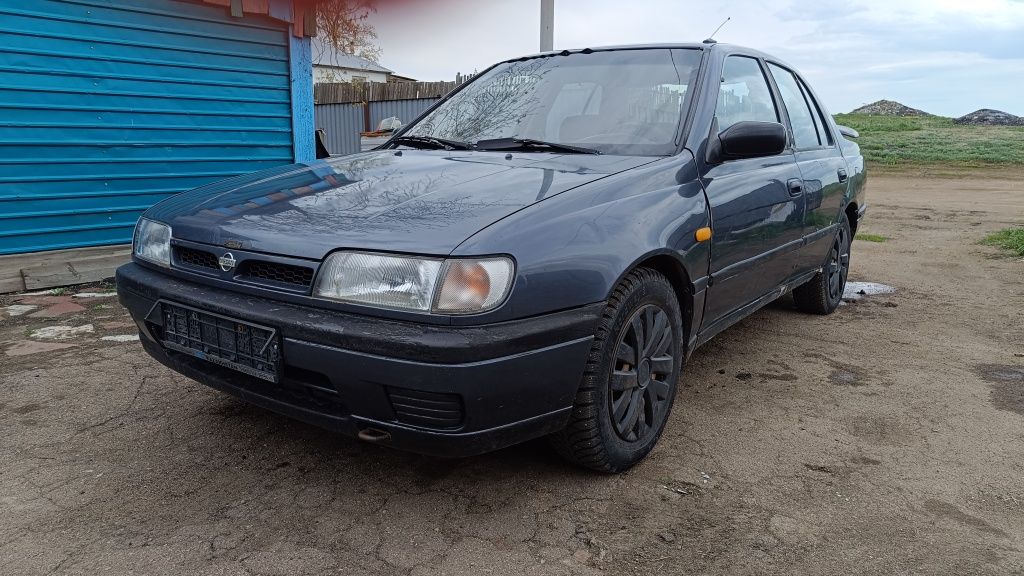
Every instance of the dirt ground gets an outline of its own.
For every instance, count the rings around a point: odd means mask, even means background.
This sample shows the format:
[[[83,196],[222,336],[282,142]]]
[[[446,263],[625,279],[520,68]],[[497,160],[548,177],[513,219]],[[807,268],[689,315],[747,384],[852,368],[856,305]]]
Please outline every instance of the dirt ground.
[[[172,373],[145,356],[138,343],[102,340],[134,332],[113,298],[64,295],[30,297],[37,307],[0,323],[0,574],[595,574],[1024,574],[1024,262],[976,244],[988,232],[1024,221],[1024,180],[972,178],[929,180],[886,175],[869,181],[869,212],[861,230],[889,237],[885,243],[854,242],[851,279],[886,283],[898,291],[846,304],[832,317],[803,316],[783,301],[756,314],[701,348],[685,368],[677,403],[661,443],[647,460],[626,474],[604,477],[566,466],[540,441],[475,458],[447,462],[358,443],[244,404]],[[59,341],[30,335],[41,326],[93,326]]]

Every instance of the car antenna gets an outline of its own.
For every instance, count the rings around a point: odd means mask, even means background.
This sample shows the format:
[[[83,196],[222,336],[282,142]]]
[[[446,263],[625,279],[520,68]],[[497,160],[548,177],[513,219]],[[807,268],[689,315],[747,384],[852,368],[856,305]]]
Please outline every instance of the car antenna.
[[[703,41],[704,44],[714,44],[718,42],[713,38],[721,29],[725,24],[731,20],[731,17],[727,17],[714,31],[708,38]]]

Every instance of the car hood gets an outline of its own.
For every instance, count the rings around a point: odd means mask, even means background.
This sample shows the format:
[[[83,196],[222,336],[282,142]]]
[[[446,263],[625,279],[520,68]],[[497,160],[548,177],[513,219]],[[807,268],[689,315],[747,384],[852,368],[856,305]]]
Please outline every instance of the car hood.
[[[169,224],[176,239],[319,260],[334,249],[345,248],[446,255],[466,239],[488,225],[536,202],[598,179],[651,162],[651,157],[538,153],[514,154],[469,151],[379,150],[332,159],[279,167],[210,184],[165,200],[151,208],[144,216]]]

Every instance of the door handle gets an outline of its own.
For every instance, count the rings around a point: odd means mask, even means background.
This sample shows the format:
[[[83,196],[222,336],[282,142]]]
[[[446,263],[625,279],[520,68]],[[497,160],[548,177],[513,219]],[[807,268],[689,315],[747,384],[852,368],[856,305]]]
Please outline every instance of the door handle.
[[[787,181],[789,195],[795,197],[800,196],[803,192],[803,180],[796,178],[794,178]]]
[[[837,173],[838,175],[838,179],[840,183],[844,182],[848,179],[848,175],[846,170],[844,169],[839,169]]]

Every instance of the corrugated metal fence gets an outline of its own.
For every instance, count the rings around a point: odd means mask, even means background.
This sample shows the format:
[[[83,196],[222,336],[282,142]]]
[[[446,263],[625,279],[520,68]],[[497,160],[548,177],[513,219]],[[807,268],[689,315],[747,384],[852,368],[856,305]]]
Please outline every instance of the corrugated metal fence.
[[[134,224],[143,210],[166,197],[223,178],[293,161],[287,30],[285,23],[263,19],[232,20],[221,7],[162,0],[77,1],[35,0],[31,2],[0,1],[0,254],[130,242]]]
[[[381,120],[391,117],[397,117],[403,124],[407,124],[436,102],[439,98],[423,98],[417,99],[382,101],[375,101],[364,103],[320,104],[315,105],[315,126],[326,131],[325,143],[331,155],[345,155],[360,152],[360,132],[368,129],[376,130]],[[369,126],[366,125],[366,106],[369,106]]]
[[[405,100],[369,102],[371,128],[376,129],[382,120],[391,117],[397,117],[403,124],[408,124],[417,117],[425,110],[436,102],[438,98],[431,98],[427,99]]]
[[[325,144],[329,152],[334,155],[342,155],[354,153],[360,151],[360,133],[364,128],[364,104],[358,103],[343,103],[341,104],[319,104],[314,107],[315,127],[325,131]]]

